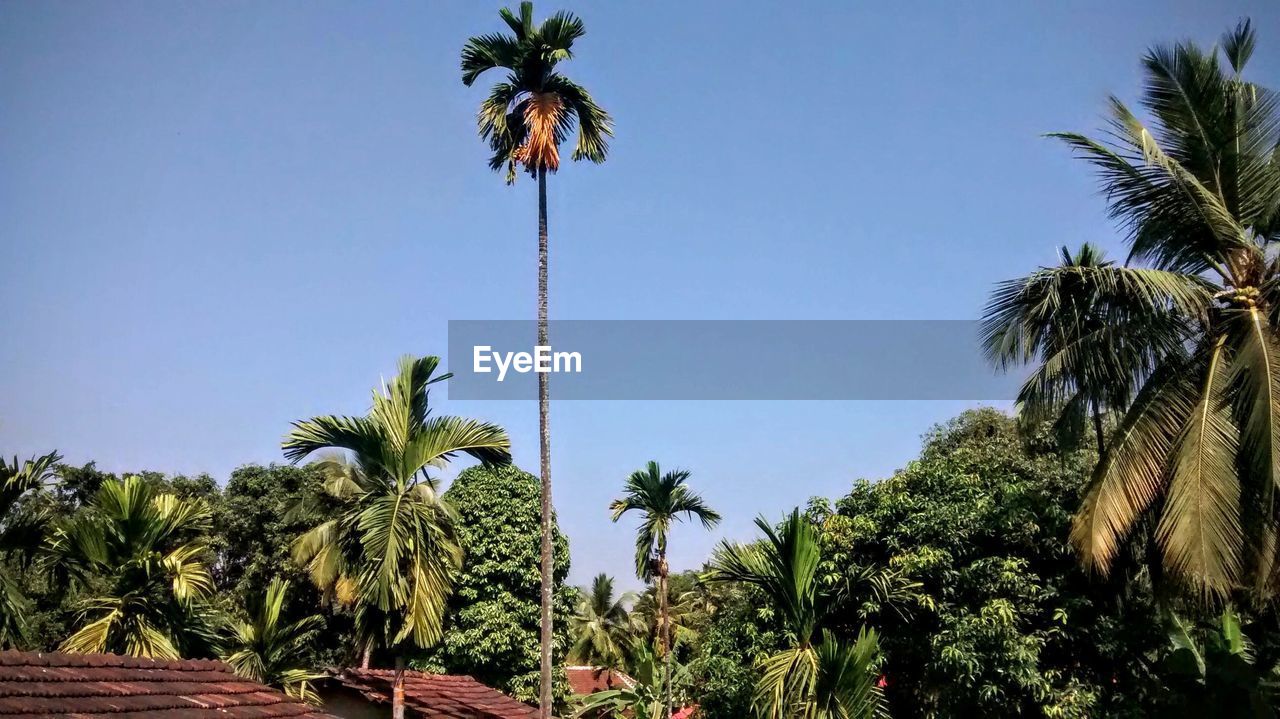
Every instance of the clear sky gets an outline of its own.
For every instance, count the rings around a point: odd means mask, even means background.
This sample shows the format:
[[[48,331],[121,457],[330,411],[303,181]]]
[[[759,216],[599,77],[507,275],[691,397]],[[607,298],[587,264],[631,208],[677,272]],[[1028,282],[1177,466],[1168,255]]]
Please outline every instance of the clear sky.
[[[227,474],[242,463],[282,461],[278,443],[291,420],[322,413],[363,413],[370,388],[406,353],[444,354],[448,319],[530,319],[534,312],[536,196],[532,182],[505,187],[475,135],[474,112],[486,90],[460,85],[457,54],[467,36],[501,29],[496,2],[8,2],[0,10],[0,451],[24,456],[57,448],[75,463],[94,459],[105,469]],[[538,16],[566,6],[584,16],[589,32],[567,70],[616,116],[617,136],[606,166],[569,166],[551,180],[552,317],[564,319],[960,319],[976,317],[993,282],[1054,262],[1056,245],[1089,241],[1120,251],[1087,168],[1041,132],[1098,128],[1108,92],[1135,98],[1141,53],[1150,43],[1189,37],[1208,42],[1245,14],[1261,29],[1251,77],[1280,85],[1280,5],[1272,0],[1029,3],[940,1],[898,3],[538,3]],[[841,495],[857,477],[882,478],[914,457],[922,431],[966,407],[962,402],[578,402],[552,406],[555,502],[572,543],[574,582],[604,570],[623,578],[632,572],[632,525],[612,526],[605,510],[626,474],[651,458],[693,470],[693,482],[727,518],[716,533],[682,527],[672,537],[675,569],[695,567],[720,537],[748,537],[757,512],[776,516],[813,495]],[[439,402],[443,411],[487,418],[509,428],[518,464],[537,472],[536,406],[530,402]]]

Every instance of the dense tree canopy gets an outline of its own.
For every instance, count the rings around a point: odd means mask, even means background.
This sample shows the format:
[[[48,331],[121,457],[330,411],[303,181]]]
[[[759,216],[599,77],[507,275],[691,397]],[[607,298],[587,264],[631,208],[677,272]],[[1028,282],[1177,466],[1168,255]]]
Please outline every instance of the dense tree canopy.
[[[826,570],[843,576],[869,565],[898,567],[919,584],[924,600],[907,613],[886,612],[874,603],[842,609],[850,619],[867,613],[882,630],[888,691],[896,716],[957,715],[1015,716],[1041,713],[1060,716],[1089,716],[1114,711],[1135,701],[1147,683],[1135,658],[1164,641],[1150,598],[1116,602],[1113,587],[1089,581],[1066,541],[1072,510],[1087,482],[1093,458],[1087,451],[1064,455],[1021,434],[1013,420],[993,410],[970,411],[928,435],[921,457],[890,478],[877,483],[860,483],[823,519],[825,540],[832,558]]]
[[[473,467],[463,470],[443,495],[455,513],[458,538],[465,550],[462,569],[455,582],[455,591],[449,602],[444,636],[440,644],[427,655],[423,665],[447,672],[468,674],[528,702],[537,701],[539,686],[539,571],[540,515],[538,478],[513,466]],[[559,664],[568,650],[568,619],[572,616],[574,591],[564,585],[569,569],[568,540],[557,530],[555,537],[556,634],[555,655]],[[566,699],[569,690],[560,672],[556,693],[559,701]]]

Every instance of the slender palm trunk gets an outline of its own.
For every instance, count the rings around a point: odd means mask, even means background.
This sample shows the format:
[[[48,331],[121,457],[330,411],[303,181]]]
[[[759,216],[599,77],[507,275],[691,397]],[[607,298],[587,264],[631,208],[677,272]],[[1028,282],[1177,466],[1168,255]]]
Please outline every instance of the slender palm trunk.
[[[405,715],[405,701],[404,682],[405,660],[403,655],[397,655],[395,665],[395,672],[393,682],[393,691],[392,714],[393,719],[404,719]]]
[[[1092,417],[1098,449],[1100,459],[1105,449],[1105,437],[1102,419],[1098,403],[1095,398],[1092,402]]]
[[[540,654],[540,684],[539,719],[550,719],[552,708],[552,654],[553,632],[552,602],[553,586],[552,512],[549,416],[549,373],[538,373],[541,503],[541,540],[540,555],[541,577]],[[538,209],[539,213],[538,246],[537,334],[539,346],[548,346],[548,233],[546,168],[538,171]]]
[[[660,642],[664,655],[664,684],[666,715],[667,719],[671,719],[673,712],[673,699],[671,681],[673,648],[671,644],[671,638],[668,595],[668,572],[665,547],[659,552],[659,611],[661,618],[661,637]]]
[[[372,643],[365,643],[361,653],[361,669],[369,669],[371,661],[372,647]]]

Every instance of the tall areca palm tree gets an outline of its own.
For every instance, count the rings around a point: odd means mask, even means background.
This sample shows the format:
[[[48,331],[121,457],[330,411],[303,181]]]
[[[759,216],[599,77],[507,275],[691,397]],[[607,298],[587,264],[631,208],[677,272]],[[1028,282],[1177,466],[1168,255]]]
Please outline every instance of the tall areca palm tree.
[[[852,646],[820,627],[837,596],[820,584],[821,542],[817,529],[796,508],[777,530],[761,517],[755,522],[765,539],[750,545],[722,543],[713,560],[710,579],[743,583],[761,589],[783,621],[792,646],[764,659],[759,666],[763,672],[757,683],[754,702],[757,713],[768,719],[841,719],[876,716],[884,711],[884,699],[875,684],[875,668],[879,653],[876,632],[863,628]]]
[[[270,583],[262,602],[250,620],[235,622],[226,662],[240,675],[256,682],[277,688],[289,695],[310,703],[319,703],[319,697],[311,683],[325,676],[299,665],[298,657],[307,644],[317,636],[324,625],[323,617],[311,615],[291,623],[281,624],[280,616],[290,585],[289,581],[276,578]]]
[[[35,556],[45,537],[44,527],[48,518],[46,512],[24,505],[24,500],[40,490],[53,475],[55,467],[62,457],[55,451],[20,463],[15,455],[9,464],[0,458],[0,555],[17,560],[22,567]],[[11,573],[7,564],[0,564],[0,647],[12,648],[26,637],[25,600],[20,578]]]
[[[1186,323],[1188,313],[1198,316],[1209,303],[1209,294],[1204,283],[1162,270],[1118,266],[1107,260],[1101,250],[1085,242],[1076,253],[1061,247],[1061,265],[1042,268],[1026,277],[1000,283],[986,308],[981,335],[988,358],[1001,369],[1035,361],[1039,366],[1024,383],[1018,395],[1019,416],[1031,424],[1053,419],[1056,432],[1064,446],[1075,446],[1090,421],[1099,455],[1105,450],[1104,414],[1126,410],[1139,383],[1160,359],[1177,353],[1192,328]]]
[[[519,168],[536,178],[538,185],[538,244],[537,345],[549,347],[548,316],[548,248],[547,175],[560,169],[559,146],[578,128],[572,159],[601,163],[606,159],[613,121],[584,88],[560,73],[558,64],[573,57],[573,44],[585,34],[585,25],[573,13],[559,12],[539,24],[534,23],[532,2],[522,2],[517,15],[507,8],[499,13],[512,34],[485,34],[468,39],[461,53],[462,82],[469,87],[488,70],[505,70],[506,79],[495,84],[477,114],[478,132],[491,148],[490,168],[505,171],[508,183],[514,182]],[[540,716],[550,718],[552,695],[552,618],[553,566],[548,373],[538,373],[540,476],[542,486],[541,531],[541,665]]]
[[[644,581],[653,581],[659,600],[659,650],[664,656],[664,680],[666,684],[666,706],[668,718],[673,711],[670,681],[672,656],[668,600],[669,567],[667,561],[668,537],[672,525],[683,518],[697,518],[708,531],[720,521],[720,515],[709,507],[701,497],[686,485],[691,472],[678,470],[662,473],[657,461],[649,461],[645,469],[631,473],[626,482],[623,497],[610,503],[614,523],[632,510],[644,516],[636,535],[636,575]]]
[[[633,597],[629,592],[615,597],[612,578],[602,573],[594,577],[590,588],[583,594],[571,623],[573,643],[569,653],[573,661],[596,667],[621,668],[626,658],[626,653],[634,634],[634,625],[626,604]]]
[[[73,582],[98,593],[83,602],[79,612],[80,627],[60,645],[63,651],[78,653],[113,653],[171,659],[204,652],[214,639],[201,604],[213,590],[213,581],[205,560],[208,550],[204,537],[211,530],[211,515],[205,503],[159,492],[138,476],[132,476],[103,484],[87,510],[53,531],[49,549],[56,573],[64,573]]]
[[[1151,49],[1146,55],[1143,103],[1151,118],[1146,123],[1113,97],[1108,142],[1068,133],[1057,135],[1097,168],[1112,212],[1127,230],[1131,260],[1144,262],[1182,285],[1179,293],[1210,296],[1203,309],[1184,308],[1188,351],[1164,357],[1144,379],[1142,387],[1113,435],[1073,527],[1072,537],[1088,565],[1105,572],[1139,517],[1156,512],[1156,535],[1168,570],[1206,593],[1222,595],[1246,585],[1267,597],[1276,594],[1277,508],[1274,494],[1280,479],[1280,261],[1280,107],[1274,92],[1247,81],[1242,75],[1256,42],[1247,20],[1224,36],[1221,46],[1207,51],[1189,43]]]
[[[322,416],[296,422],[284,441],[284,455],[295,463],[319,450],[334,449],[348,453],[350,471],[332,473],[326,489],[345,506],[341,515],[306,532],[293,543],[293,558],[306,567],[317,587],[355,606],[356,628],[366,652],[376,643],[397,650],[407,642],[426,648],[440,640],[445,606],[462,560],[450,509],[441,499],[435,479],[426,470],[443,465],[461,452],[490,465],[511,462],[511,443],[502,427],[476,420],[449,416],[432,417],[427,402],[430,386],[448,379],[450,374],[435,375],[439,357],[403,358],[395,378],[373,393],[373,406],[365,417]],[[393,709],[397,719],[404,715],[404,655],[397,651]]]

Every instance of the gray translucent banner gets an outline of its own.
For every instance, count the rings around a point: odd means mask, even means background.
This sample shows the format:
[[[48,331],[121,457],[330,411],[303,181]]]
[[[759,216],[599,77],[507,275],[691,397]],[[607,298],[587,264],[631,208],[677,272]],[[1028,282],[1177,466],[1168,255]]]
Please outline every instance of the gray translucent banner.
[[[536,352],[536,327],[534,321],[460,320],[448,322],[448,369],[455,376],[447,384],[449,398],[479,400],[536,399],[538,367],[548,370],[555,400],[1012,400],[1023,375],[997,374],[984,360],[978,342],[978,322],[958,320],[877,321],[873,320],[685,320],[553,321],[550,326],[550,350]]]

